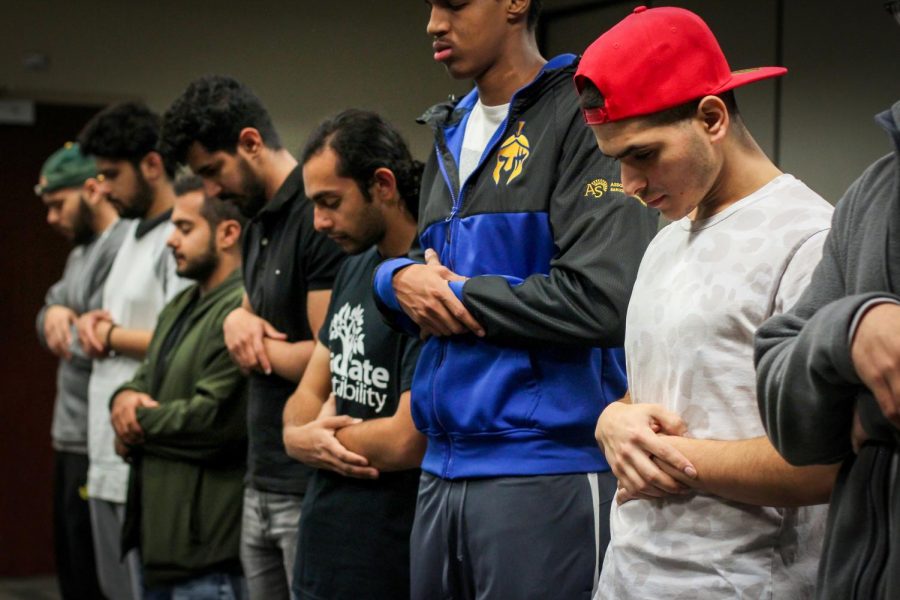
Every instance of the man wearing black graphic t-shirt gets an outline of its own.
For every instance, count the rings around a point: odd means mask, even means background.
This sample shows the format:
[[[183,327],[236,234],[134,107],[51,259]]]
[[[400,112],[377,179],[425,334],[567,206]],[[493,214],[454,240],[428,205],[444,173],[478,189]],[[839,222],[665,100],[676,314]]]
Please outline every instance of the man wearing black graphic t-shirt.
[[[379,599],[392,600],[409,597],[409,538],[415,509],[420,463],[425,444],[424,437],[416,431],[410,412],[410,386],[419,350],[419,341],[390,329],[380,317],[372,292],[372,272],[383,259],[407,254],[415,235],[420,164],[412,160],[404,141],[394,129],[374,113],[347,111],[321,124],[308,143],[302,158],[304,183],[315,208],[315,229],[326,233],[351,255],[338,273],[324,325],[301,383],[284,410],[284,442],[289,455],[318,469],[310,481],[304,503],[293,582],[293,593],[302,600]]]

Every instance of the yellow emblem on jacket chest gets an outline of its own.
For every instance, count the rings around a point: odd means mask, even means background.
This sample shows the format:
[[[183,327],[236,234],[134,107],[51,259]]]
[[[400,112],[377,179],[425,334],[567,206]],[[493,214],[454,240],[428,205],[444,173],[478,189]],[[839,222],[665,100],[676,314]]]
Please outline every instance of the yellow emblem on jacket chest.
[[[507,173],[509,174],[506,180],[507,185],[520,175],[523,169],[524,163],[530,154],[530,142],[522,132],[525,122],[521,120],[518,124],[518,129],[516,133],[508,137],[502,144],[497,156],[497,163],[493,172],[493,177],[495,184],[499,184],[501,175]]]

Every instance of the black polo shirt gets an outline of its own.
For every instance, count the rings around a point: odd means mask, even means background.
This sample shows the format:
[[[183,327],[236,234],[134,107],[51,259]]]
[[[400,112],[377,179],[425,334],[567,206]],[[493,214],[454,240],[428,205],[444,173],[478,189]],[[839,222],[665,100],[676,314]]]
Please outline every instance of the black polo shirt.
[[[345,256],[338,246],[326,236],[315,232],[313,225],[313,204],[304,196],[301,169],[298,165],[291,173],[276,194],[249,223],[245,230],[243,245],[243,267],[245,288],[254,312],[286,335],[289,342],[311,340],[313,336],[307,317],[307,295],[309,291],[331,289],[338,269]],[[275,374],[270,375],[254,372],[249,376],[248,397],[248,436],[249,440],[247,484],[256,490],[292,494],[304,494],[310,468],[286,456],[282,438],[282,413],[286,401],[297,385]]]

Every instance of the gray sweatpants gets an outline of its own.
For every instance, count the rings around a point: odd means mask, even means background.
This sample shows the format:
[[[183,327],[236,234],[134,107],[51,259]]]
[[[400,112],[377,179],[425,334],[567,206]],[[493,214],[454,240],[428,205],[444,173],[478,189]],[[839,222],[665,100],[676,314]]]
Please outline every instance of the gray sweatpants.
[[[121,531],[124,520],[125,506],[119,503],[89,497],[89,507],[96,561],[97,574],[101,588],[105,596],[111,599],[122,600],[142,598],[141,566],[137,549],[132,549],[121,559]]]
[[[421,477],[415,519],[411,536],[411,600],[528,600],[591,600],[609,539],[609,508],[616,492],[616,481],[611,473],[600,473],[459,480],[445,480],[423,472]]]

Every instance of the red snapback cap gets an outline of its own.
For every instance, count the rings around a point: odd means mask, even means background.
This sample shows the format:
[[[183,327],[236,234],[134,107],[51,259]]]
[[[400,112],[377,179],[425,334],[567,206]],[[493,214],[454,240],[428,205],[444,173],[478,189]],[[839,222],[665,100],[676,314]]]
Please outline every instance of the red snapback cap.
[[[732,72],[714,35],[702,19],[690,11],[674,7],[648,8],[641,6],[593,42],[584,53],[574,78],[579,94],[588,80],[597,87],[604,98],[604,107],[583,110],[587,125],[600,124],[658,112],[707,95],[716,95],[755,81],[784,75],[788,70],[782,67],[762,67]]]

